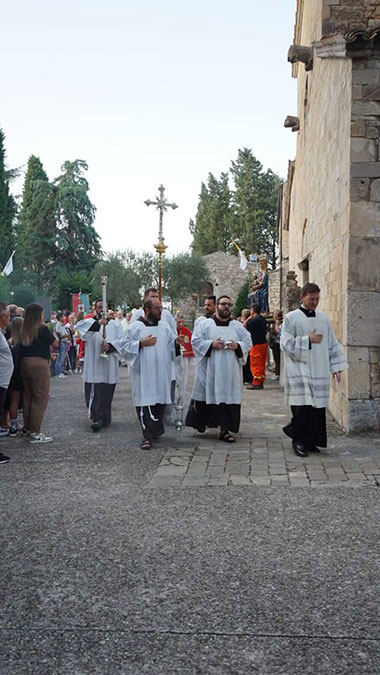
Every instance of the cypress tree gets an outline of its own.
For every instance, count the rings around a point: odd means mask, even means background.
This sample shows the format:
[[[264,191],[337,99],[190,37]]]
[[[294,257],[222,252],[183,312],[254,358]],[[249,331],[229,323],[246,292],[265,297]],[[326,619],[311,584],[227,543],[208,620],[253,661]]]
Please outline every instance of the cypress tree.
[[[0,240],[1,244],[0,249],[0,271],[2,270],[14,249],[15,240],[14,235],[14,221],[17,209],[16,203],[13,197],[10,193],[9,185],[12,177],[12,172],[7,170],[5,162],[6,155],[5,150],[5,135],[0,127]]]

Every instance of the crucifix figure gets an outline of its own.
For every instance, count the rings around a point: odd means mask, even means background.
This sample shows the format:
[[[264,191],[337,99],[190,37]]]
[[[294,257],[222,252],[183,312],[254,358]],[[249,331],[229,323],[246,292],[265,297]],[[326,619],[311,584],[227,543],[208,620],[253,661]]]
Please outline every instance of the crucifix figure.
[[[168,208],[172,208],[174,210],[179,207],[174,203],[168,203],[168,200],[164,196],[165,187],[161,184],[158,189],[160,197],[156,197],[156,202],[148,199],[144,202],[147,206],[154,205],[159,211],[159,226],[158,243],[154,245],[159,257],[159,299],[162,300],[162,258],[167,247],[164,243],[163,230],[163,212],[168,210]]]

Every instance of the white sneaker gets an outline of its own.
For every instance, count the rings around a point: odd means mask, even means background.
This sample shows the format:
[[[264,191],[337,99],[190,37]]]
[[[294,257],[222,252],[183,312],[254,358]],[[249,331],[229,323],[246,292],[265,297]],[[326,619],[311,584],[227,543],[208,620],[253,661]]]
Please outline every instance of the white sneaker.
[[[39,444],[48,443],[53,441],[53,438],[51,437],[46,436],[44,433],[40,432],[39,434],[33,433],[30,434],[29,441],[32,444]]]
[[[270,380],[274,381],[275,380],[279,380],[279,376],[278,375],[274,375],[270,377]]]
[[[0,437],[10,436],[9,435],[10,428],[6,428],[0,427]]]
[[[58,375],[57,378],[61,378],[62,379],[68,377],[63,373],[62,373]]]

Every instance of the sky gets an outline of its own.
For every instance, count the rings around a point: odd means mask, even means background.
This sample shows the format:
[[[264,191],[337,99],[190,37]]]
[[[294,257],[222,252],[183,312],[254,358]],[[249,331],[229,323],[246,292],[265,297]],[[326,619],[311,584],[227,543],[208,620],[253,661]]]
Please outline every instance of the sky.
[[[39,156],[51,180],[58,176],[65,160],[83,159],[87,161],[90,197],[97,209],[95,225],[105,251],[130,248],[136,251],[151,250],[158,237],[158,212],[153,206],[147,207],[143,201],[156,198],[161,182],[166,189],[165,196],[180,207],[164,215],[164,235],[169,255],[186,251],[192,242],[187,223],[195,216],[201,184],[210,172],[217,176],[228,170],[239,149],[247,146],[264,166],[286,178],[288,160],[295,156],[295,134],[283,127],[285,116],[296,114],[296,84],[287,61],[287,50],[293,40],[295,0],[234,0],[194,0],[185,3],[181,0],[3,0],[0,53],[3,99],[0,111],[0,125],[5,132],[8,167],[25,167],[30,154]],[[22,193],[21,179],[12,187],[15,194]]]

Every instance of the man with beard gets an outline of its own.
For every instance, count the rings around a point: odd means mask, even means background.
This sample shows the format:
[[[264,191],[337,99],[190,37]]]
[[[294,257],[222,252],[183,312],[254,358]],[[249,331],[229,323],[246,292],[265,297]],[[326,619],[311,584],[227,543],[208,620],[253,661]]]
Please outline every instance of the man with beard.
[[[197,318],[194,323],[193,332],[195,332],[200,323],[205,319],[211,318],[215,314],[216,306],[216,295],[210,295],[205,297],[204,306],[205,315]]]
[[[122,344],[123,354],[129,366],[132,379],[132,397],[142,429],[144,439],[141,444],[141,449],[150,449],[152,442],[162,435],[165,431],[163,421],[166,404],[171,405],[171,370],[175,355],[179,350],[179,345],[183,343],[184,336],[178,335],[165,321],[161,320],[162,310],[161,304],[158,298],[147,298],[143,304],[144,315],[133,322],[124,337]]]
[[[201,432],[205,431],[206,427],[220,427],[219,439],[228,443],[234,443],[236,439],[229,432],[237,433],[240,425],[240,412],[243,386],[242,369],[252,344],[250,334],[237,320],[231,320],[231,316],[233,304],[228,296],[221,296],[217,301],[215,315],[211,318],[203,320],[198,329],[193,335],[192,344],[198,365],[198,374],[193,387],[192,398],[186,420],[186,425],[194,428]]]
[[[92,420],[91,430],[97,432],[111,423],[111,406],[115,388],[119,378],[119,361],[121,357],[120,349],[121,345],[120,341],[123,336],[123,331],[119,323],[112,319],[102,318],[103,305],[101,300],[97,300],[95,304],[95,312],[93,316],[79,321],[76,326],[79,338],[84,341],[86,346],[85,351],[83,377],[85,385],[85,398],[89,416]],[[106,337],[104,342],[103,335],[104,325]],[[106,359],[101,354],[107,354]]]

